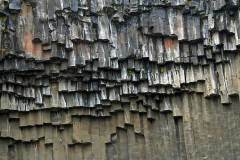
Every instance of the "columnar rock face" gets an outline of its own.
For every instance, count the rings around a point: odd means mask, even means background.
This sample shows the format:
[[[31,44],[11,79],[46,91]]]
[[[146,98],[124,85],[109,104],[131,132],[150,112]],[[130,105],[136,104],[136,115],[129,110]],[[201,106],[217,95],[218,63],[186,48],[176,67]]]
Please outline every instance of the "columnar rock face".
[[[240,160],[240,104],[239,100],[240,86],[240,2],[236,0],[107,0],[0,0],[0,122],[0,160]]]

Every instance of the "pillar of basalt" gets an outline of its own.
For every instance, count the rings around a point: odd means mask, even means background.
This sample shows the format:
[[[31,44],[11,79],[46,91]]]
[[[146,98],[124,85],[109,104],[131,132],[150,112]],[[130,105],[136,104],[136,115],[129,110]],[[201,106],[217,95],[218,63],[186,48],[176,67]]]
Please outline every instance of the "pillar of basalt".
[[[59,0],[0,0],[0,160],[240,160],[240,49],[240,2],[235,0]]]

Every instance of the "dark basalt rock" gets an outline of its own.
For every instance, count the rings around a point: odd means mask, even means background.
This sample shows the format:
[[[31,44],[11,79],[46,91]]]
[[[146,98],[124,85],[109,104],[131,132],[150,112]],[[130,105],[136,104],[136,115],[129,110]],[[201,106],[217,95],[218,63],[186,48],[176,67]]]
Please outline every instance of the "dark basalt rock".
[[[239,100],[240,82],[240,57],[239,52],[240,38],[240,1],[233,0],[110,0],[0,0],[0,133],[0,160],[78,160],[160,160],[215,160],[219,159],[236,160],[240,159],[240,104]]]

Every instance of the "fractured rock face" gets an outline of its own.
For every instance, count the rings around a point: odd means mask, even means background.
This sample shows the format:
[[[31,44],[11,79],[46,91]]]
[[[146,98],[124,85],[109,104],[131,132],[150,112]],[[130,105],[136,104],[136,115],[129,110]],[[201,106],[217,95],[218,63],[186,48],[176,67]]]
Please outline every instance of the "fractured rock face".
[[[217,0],[213,1],[203,0],[70,0],[0,0],[0,107],[0,160],[46,160],[75,160],[79,159],[88,160],[160,160],[193,160],[202,159],[211,160],[222,159],[235,160],[240,159],[240,103],[239,99],[240,87],[240,57],[239,53],[240,37],[240,3],[236,0]]]

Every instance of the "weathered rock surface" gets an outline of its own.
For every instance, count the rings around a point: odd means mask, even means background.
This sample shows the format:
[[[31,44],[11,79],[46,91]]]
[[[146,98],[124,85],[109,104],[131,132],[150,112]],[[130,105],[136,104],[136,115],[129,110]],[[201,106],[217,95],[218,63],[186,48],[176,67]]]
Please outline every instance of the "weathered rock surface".
[[[240,104],[239,100],[240,86],[240,2],[235,0],[85,0],[0,0],[0,117],[0,160],[142,160],[240,160]]]

